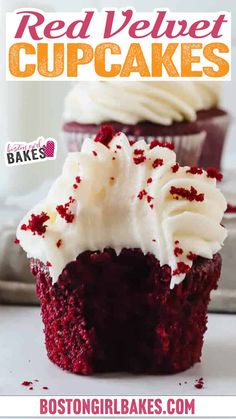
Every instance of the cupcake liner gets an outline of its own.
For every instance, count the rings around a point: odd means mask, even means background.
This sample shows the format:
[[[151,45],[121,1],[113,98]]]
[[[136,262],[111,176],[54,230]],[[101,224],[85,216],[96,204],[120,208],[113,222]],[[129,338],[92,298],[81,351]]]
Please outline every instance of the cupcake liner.
[[[81,124],[77,122],[65,122],[63,128],[63,137],[69,151],[79,150],[84,139],[88,136],[93,137],[99,130],[102,125],[111,124],[115,130],[124,132],[130,139],[135,140],[143,139],[149,142],[156,138],[164,142],[169,140],[175,144],[175,150],[177,154],[177,160],[182,165],[197,166],[205,168],[208,167],[214,167],[220,169],[221,160],[226,136],[230,121],[230,117],[227,112],[219,108],[198,111],[196,121],[186,121],[176,122],[169,126],[158,125],[147,121],[140,122],[134,125],[125,124],[115,121],[105,122],[100,125],[92,124]]]
[[[183,166],[187,165],[190,166],[194,166],[198,165],[199,159],[202,152],[203,147],[206,136],[206,131],[202,131],[194,134],[186,135],[164,136],[155,135],[157,136],[138,136],[126,134],[130,141],[134,141],[145,140],[148,144],[155,139],[157,139],[162,142],[169,142],[174,144],[178,163]],[[95,133],[69,132],[63,131],[61,135],[62,135],[62,141],[64,141],[66,145],[68,152],[80,151],[83,141],[87,138],[95,138]]]
[[[204,334],[207,328],[207,308],[212,288],[216,290],[221,268],[221,257],[217,253],[212,260],[200,258],[196,259],[191,270],[186,276],[184,281],[170,290],[171,271],[167,265],[162,267],[152,254],[145,255],[138,249],[124,249],[118,256],[113,249],[106,249],[102,252],[85,252],[65,267],[57,282],[53,286],[47,266],[37,260],[31,259],[31,271],[36,277],[36,290],[41,303],[41,312],[44,325],[46,349],[49,359],[63,369],[86,375],[99,372],[125,371],[129,372],[154,374],[163,373],[174,373],[187,369],[200,360]]]
[[[204,168],[209,167],[221,168],[221,162],[223,151],[228,129],[230,124],[230,117],[226,112],[222,115],[218,115],[211,118],[197,121],[197,123],[199,130],[205,130],[206,136],[200,156],[199,161],[199,166]]]

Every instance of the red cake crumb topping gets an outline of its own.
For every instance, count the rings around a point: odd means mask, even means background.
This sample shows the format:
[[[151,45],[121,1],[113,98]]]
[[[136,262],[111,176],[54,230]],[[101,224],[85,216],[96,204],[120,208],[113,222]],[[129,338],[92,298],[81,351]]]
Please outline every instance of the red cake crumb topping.
[[[195,388],[200,389],[202,389],[204,386],[204,381],[202,377],[201,378],[194,380],[197,382],[194,384]]]
[[[211,178],[215,178],[216,180],[220,182],[223,178],[223,174],[217,169],[215,168],[211,168],[211,167],[206,169],[207,175],[207,177]]]
[[[73,188],[76,189],[78,188],[78,185],[77,184],[73,184]]]
[[[123,148],[119,145],[116,145],[117,150],[118,149],[122,149]]]
[[[45,212],[41,212],[41,214],[35,215],[36,214],[31,214],[31,217],[28,223],[28,225],[24,224],[21,226],[21,230],[27,231],[25,230],[30,230],[34,235],[37,234],[41,236],[46,232],[47,225],[44,225],[45,222],[51,218]]]
[[[171,167],[173,173],[175,173],[179,170],[179,166],[180,167],[178,163],[177,163]]]
[[[154,140],[150,143],[149,148],[152,149],[157,146],[161,147],[168,148],[171,150],[174,150],[174,145],[173,143],[165,142],[158,141],[156,138],[155,140]]]
[[[100,142],[101,143],[109,148],[109,144],[115,134],[115,132],[114,128],[110,125],[103,125],[97,134],[94,141],[96,142]]]
[[[114,157],[112,157],[112,160],[116,160],[116,158]]]
[[[152,183],[153,179],[152,181],[152,178],[148,178],[147,181],[148,184]]]
[[[113,181],[114,181],[115,178],[114,177],[110,177],[110,180]]]
[[[174,255],[177,257],[182,254],[183,254],[183,249],[182,249],[179,247],[175,247],[174,251]]]
[[[143,163],[146,159],[147,158],[143,155],[139,155],[139,156],[133,158],[134,163],[137,165]]]
[[[48,387],[46,386],[41,387],[45,390],[48,390]]]
[[[131,147],[136,141],[134,140],[128,140]]]
[[[33,389],[32,385],[30,388],[29,386],[29,390],[33,390]]]
[[[189,168],[186,172],[186,173],[197,174],[201,175],[203,172],[203,170],[202,169],[195,166],[193,166]]]
[[[46,265],[47,267],[51,267],[53,265],[48,261],[47,260]]]
[[[197,257],[197,255],[190,251],[187,255],[187,258],[192,261],[194,261]]]
[[[20,242],[20,240],[16,238],[15,238],[14,242],[15,244],[19,244]]]
[[[147,196],[147,202],[150,203],[154,198],[152,196],[148,195]]]
[[[23,386],[28,387],[32,385],[33,383],[30,381],[24,381],[20,384]]]
[[[61,246],[62,242],[62,240],[60,239],[56,242],[56,246],[59,248]]]
[[[180,243],[179,240],[177,240],[174,242],[176,246],[177,245]]]
[[[146,194],[147,196],[147,191],[143,189],[143,190],[140,191],[137,196],[141,201]]]
[[[135,149],[134,151],[134,155],[143,155],[144,154],[144,150],[142,149]]]
[[[69,209],[69,206],[76,200],[71,197],[69,197],[69,201],[63,205],[58,205],[56,208],[57,211],[62,218],[68,223],[72,223],[75,217]]]
[[[154,242],[156,242],[156,240],[154,239],[151,240]]]
[[[235,206],[230,204],[227,204],[226,214],[227,213],[236,213],[236,204]]]
[[[94,149],[92,152],[95,157],[97,157],[97,153]]]
[[[152,166],[154,169],[163,165],[163,159],[156,158],[158,159],[155,159]]]
[[[81,179],[80,176],[76,176],[75,180],[77,184],[78,182],[78,184],[81,183]]]
[[[185,188],[178,187],[172,186],[170,190],[170,193],[173,195],[177,196],[175,199],[179,198],[178,197],[178,196],[183,198],[188,200],[191,202],[195,200],[195,201],[200,202],[204,201],[204,195],[203,193],[199,193],[198,195],[198,192],[192,185],[190,190],[189,190]]]
[[[174,277],[176,275],[185,274],[189,272],[191,268],[189,267],[191,266],[189,266],[183,262],[178,262],[177,265],[177,270],[176,268],[173,272]]]

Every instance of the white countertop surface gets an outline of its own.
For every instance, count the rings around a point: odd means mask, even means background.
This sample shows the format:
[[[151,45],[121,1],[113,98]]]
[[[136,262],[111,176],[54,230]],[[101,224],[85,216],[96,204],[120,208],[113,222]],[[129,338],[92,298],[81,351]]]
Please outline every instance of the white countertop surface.
[[[24,307],[0,306],[0,395],[113,395],[232,395],[236,395],[236,315],[222,314],[210,314],[208,328],[205,339],[202,363],[182,373],[170,376],[139,376],[124,374],[110,374],[88,377],[75,375],[61,370],[47,359],[44,343],[41,321],[38,307]],[[204,377],[204,388],[199,390],[194,387],[195,380]],[[24,381],[34,381],[32,392],[20,384]],[[48,390],[42,390],[44,386],[48,386]],[[36,378],[40,382],[35,382]]]

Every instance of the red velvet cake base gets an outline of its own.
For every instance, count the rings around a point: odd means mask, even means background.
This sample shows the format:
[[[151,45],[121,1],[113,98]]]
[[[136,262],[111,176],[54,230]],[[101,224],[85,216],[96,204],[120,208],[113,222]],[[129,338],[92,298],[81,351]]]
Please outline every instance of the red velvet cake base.
[[[64,124],[63,129],[67,142],[66,135],[74,134],[75,136],[72,141],[74,146],[74,142],[77,134],[83,135],[88,134],[94,135],[100,130],[101,126],[107,124],[112,125],[115,130],[124,132],[127,136],[134,137],[154,137],[159,136],[164,138],[173,137],[189,137],[190,144],[186,147],[186,140],[184,143],[184,148],[180,147],[180,152],[176,148],[177,156],[177,161],[183,165],[197,165],[204,168],[211,167],[220,168],[220,164],[227,131],[229,124],[229,116],[226,112],[218,108],[210,109],[197,112],[197,120],[190,122],[186,121],[180,122],[175,122],[171,125],[167,126],[156,124],[146,121],[141,122],[134,125],[124,124],[114,121],[107,121],[100,125],[92,124],[82,124],[75,122],[68,122]],[[190,136],[198,134],[206,131],[206,138],[200,150],[196,149],[191,150],[191,142],[192,138]],[[200,151],[200,155],[194,156],[190,153],[195,153]],[[70,144],[67,144],[69,151],[75,151],[70,148]],[[80,138],[77,145],[80,149]],[[186,160],[182,157],[186,153]],[[176,142],[179,144],[179,140]]]
[[[62,368],[80,374],[91,374],[97,372],[125,371],[135,373],[175,373],[188,368],[200,360],[204,334],[207,322],[207,307],[211,290],[216,289],[221,269],[221,257],[217,253],[212,260],[198,258],[182,283],[171,290],[169,286],[170,282],[170,269],[166,266],[161,268],[159,263],[152,254],[145,255],[138,249],[124,249],[118,257],[112,249],[108,249],[103,252],[85,252],[65,267],[57,282],[53,286],[46,266],[36,260],[31,260],[31,269],[37,280],[37,294],[40,300],[42,316],[45,328],[45,342],[49,359]]]

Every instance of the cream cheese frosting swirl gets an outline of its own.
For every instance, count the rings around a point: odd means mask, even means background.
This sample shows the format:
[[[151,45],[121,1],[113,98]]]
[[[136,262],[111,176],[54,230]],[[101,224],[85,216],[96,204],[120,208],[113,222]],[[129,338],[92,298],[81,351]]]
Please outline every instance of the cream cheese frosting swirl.
[[[99,124],[108,121],[115,121],[127,124],[135,124],[144,120],[163,125],[169,126],[175,121],[179,122],[184,120],[191,121],[196,120],[196,112],[200,110],[207,110],[216,106],[219,102],[220,88],[219,82],[191,81],[173,82],[175,81],[135,82],[119,82],[100,81],[92,83],[84,82],[77,83],[67,96],[65,102],[64,120],[69,122],[73,121],[84,124]]]
[[[50,274],[55,282],[67,264],[84,251],[101,251],[105,248],[113,248],[118,255],[123,248],[140,248],[144,254],[151,252],[160,262],[161,266],[168,264],[172,270],[171,288],[182,281],[192,265],[195,254],[209,259],[219,251],[226,236],[226,229],[220,224],[226,207],[226,202],[221,192],[216,186],[216,180],[202,170],[194,174],[194,168],[180,167],[176,162],[175,152],[166,147],[147,145],[143,140],[131,145],[124,134],[116,134],[107,147],[101,143],[89,139],[85,140],[81,152],[70,153],[65,162],[61,176],[54,183],[45,199],[30,211],[20,223],[17,232],[17,237],[29,257],[36,258],[49,265]]]

